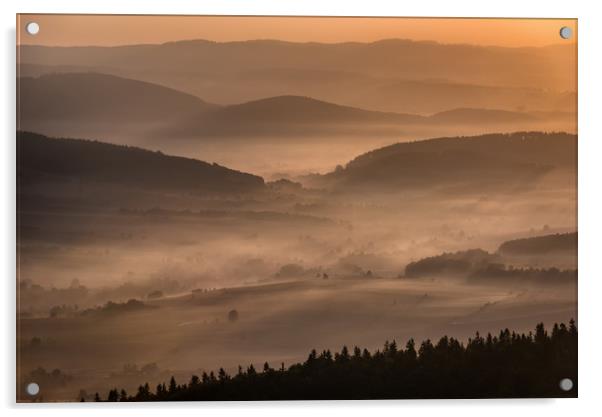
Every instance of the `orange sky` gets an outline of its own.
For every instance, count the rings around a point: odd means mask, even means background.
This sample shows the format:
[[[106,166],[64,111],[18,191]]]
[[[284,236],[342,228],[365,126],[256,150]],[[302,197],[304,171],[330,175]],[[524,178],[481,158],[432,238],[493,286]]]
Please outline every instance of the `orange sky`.
[[[314,41],[321,42],[337,42],[352,41],[367,42],[390,38],[401,38],[419,40],[432,40],[444,43],[466,43],[483,45],[516,46],[539,46],[576,41],[577,23],[576,19],[457,19],[415,18],[343,18],[245,17],[92,15],[40,15],[24,14],[17,17],[17,42],[21,44],[64,45],[117,45],[147,43],[161,43],[170,41],[190,39],[205,39],[217,41],[227,41],[257,39],[276,39],[300,42]],[[39,22],[40,32],[35,36],[27,35],[25,25],[31,21]],[[560,38],[559,29],[563,26],[571,27],[575,36],[569,41]]]

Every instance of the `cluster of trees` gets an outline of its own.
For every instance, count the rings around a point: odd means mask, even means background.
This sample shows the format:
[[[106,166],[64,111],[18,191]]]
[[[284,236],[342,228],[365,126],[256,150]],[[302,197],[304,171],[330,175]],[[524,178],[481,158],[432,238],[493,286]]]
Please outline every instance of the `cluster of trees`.
[[[437,275],[461,275],[465,276],[473,271],[481,268],[493,262],[498,262],[500,258],[481,249],[472,249],[453,253],[445,253],[435,256],[424,258],[414,262],[410,262],[405,269],[405,277],[414,278]]]
[[[71,282],[70,285],[62,288],[50,287],[45,287],[35,283],[29,279],[24,279],[19,281],[19,306],[20,314],[31,317],[48,315],[51,317],[56,317],[70,315],[77,311],[80,303],[85,303],[89,300],[90,290],[76,279]]]
[[[505,254],[523,255],[542,254],[560,251],[570,251],[576,253],[577,249],[578,237],[577,231],[572,233],[554,234],[513,240],[507,241],[500,245],[498,252]]]
[[[135,311],[143,310],[153,308],[158,308],[155,306],[148,305],[143,302],[135,299],[131,299],[126,302],[122,303],[116,303],[112,301],[108,301],[104,306],[85,310],[80,314],[84,315],[95,314],[99,313],[102,314],[125,313]]]
[[[471,281],[484,281],[488,279],[502,279],[506,282],[514,279],[520,281],[541,281],[551,283],[574,282],[577,276],[577,269],[561,270],[555,267],[547,268],[517,268],[503,264],[499,255],[489,253],[480,249],[472,249],[453,253],[444,253],[440,255],[425,258],[408,264],[405,269],[404,278],[417,278],[435,276],[453,276],[467,278]]]
[[[25,386],[31,382],[36,382],[39,386],[51,389],[58,387],[63,387],[72,381],[74,379],[71,375],[64,372],[59,369],[48,371],[43,367],[39,367],[34,369],[27,374],[20,378],[22,387],[21,392],[25,392]]]
[[[521,281],[540,281],[548,283],[553,283],[574,282],[577,277],[577,270],[572,269],[562,270],[554,267],[548,268],[521,268],[507,267],[502,264],[490,264],[485,267],[475,271],[470,275],[469,279],[473,280],[500,279],[504,279],[506,282],[513,279]]]
[[[305,362],[295,364],[286,369],[283,364],[276,370],[266,362],[260,372],[251,365],[244,370],[240,365],[236,375],[230,375],[222,368],[217,372],[203,373],[201,377],[193,375],[188,383],[180,384],[172,377],[168,384],[161,383],[153,390],[148,383],[140,385],[136,394],[129,395],[125,390],[112,389],[106,397],[106,401],[192,401],[247,400],[295,400],[453,398],[575,397],[577,393],[577,327],[572,319],[568,324],[555,324],[550,333],[539,323],[534,332],[520,334],[504,329],[496,336],[489,334],[484,337],[478,334],[464,343],[444,335],[436,344],[427,339],[418,346],[410,339],[403,349],[394,341],[385,343],[383,349],[373,352],[355,347],[351,352],[345,345],[340,352],[324,351],[320,353],[312,350]],[[569,378],[575,383],[571,390],[563,392],[558,383],[565,378]],[[101,401],[100,395],[96,394],[96,400]]]
[[[147,296],[148,299],[152,299],[163,298],[164,296],[164,295],[163,291],[159,290],[155,290],[155,291],[150,292]]]
[[[79,307],[77,304],[71,305],[64,304],[62,305],[56,305],[49,309],[49,318],[65,317],[77,315],[79,311]]]

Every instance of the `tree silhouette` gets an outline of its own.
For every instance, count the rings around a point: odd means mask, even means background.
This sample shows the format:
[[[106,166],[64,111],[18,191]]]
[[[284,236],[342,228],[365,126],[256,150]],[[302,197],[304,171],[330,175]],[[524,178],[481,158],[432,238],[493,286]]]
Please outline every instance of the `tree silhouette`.
[[[228,320],[231,322],[235,322],[238,320],[239,316],[239,315],[238,311],[234,309],[234,310],[229,311],[228,316]]]
[[[109,393],[107,399],[108,402],[117,402],[119,399],[119,394],[117,389],[113,389],[109,391]]]
[[[265,362],[263,366],[263,372],[266,373],[267,373],[273,370],[274,369],[271,369],[268,362]]]
[[[171,394],[175,393],[177,390],[177,385],[174,377],[172,376],[169,383],[169,387],[168,392]]]
[[[189,385],[190,386],[195,386],[200,384],[201,382],[199,377],[195,375],[192,375]]]

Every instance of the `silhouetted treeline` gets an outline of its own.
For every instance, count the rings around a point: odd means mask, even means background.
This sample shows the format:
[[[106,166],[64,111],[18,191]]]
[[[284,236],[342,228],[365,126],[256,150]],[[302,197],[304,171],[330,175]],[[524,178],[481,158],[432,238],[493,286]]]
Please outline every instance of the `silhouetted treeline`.
[[[229,169],[219,165],[188,158],[171,156],[134,147],[115,145],[91,140],[49,138],[38,134],[27,132],[18,132],[18,176],[21,181],[28,179],[35,175],[62,176],[72,179],[115,183],[140,187],[221,192],[237,192],[262,189],[265,183],[261,177]]]
[[[217,373],[203,373],[201,377],[193,375],[188,383],[178,384],[174,378],[153,388],[147,383],[140,386],[137,392],[129,395],[124,390],[112,389],[105,398],[109,401],[173,401],[359,399],[534,397],[577,397],[577,329],[572,319],[568,326],[555,324],[551,332],[546,331],[543,324],[538,324],[534,333],[518,334],[505,329],[496,336],[489,334],[484,337],[478,334],[465,344],[456,339],[444,336],[436,344],[427,339],[417,346],[412,339],[402,348],[394,341],[385,343],[383,349],[373,352],[355,347],[351,352],[346,346],[339,352],[324,351],[320,354],[313,349],[305,362],[292,365],[287,369],[282,365],[276,369],[265,363],[262,370],[257,370],[251,365],[245,369],[239,368],[236,375],[229,375],[223,368]],[[568,392],[560,390],[559,381],[569,377],[575,386]]]
[[[565,270],[561,270],[555,267],[549,268],[520,268],[508,267],[502,264],[490,264],[486,267],[475,271],[469,276],[470,280],[502,279],[506,282],[511,280],[524,281],[537,281],[549,283],[565,283],[576,282],[577,274],[577,270],[573,269]]]
[[[487,266],[491,263],[500,261],[498,256],[490,254],[482,249],[470,249],[472,250],[461,251],[453,253],[444,253],[440,255],[424,258],[414,262],[410,262],[405,269],[405,277],[414,278],[437,275],[461,275],[465,276],[471,272]]]
[[[122,303],[116,303],[112,301],[108,301],[104,306],[101,306],[84,310],[81,314],[83,315],[100,314],[114,314],[131,312],[150,309],[157,308],[157,306],[148,305],[143,302],[135,299],[131,299],[126,302]]]
[[[524,255],[541,254],[560,251],[572,251],[576,253],[577,249],[577,244],[578,236],[576,231],[575,233],[555,234],[512,240],[505,242],[499,247],[498,252],[506,254]]]
[[[472,281],[483,281],[497,279],[502,279],[506,282],[513,280],[526,282],[531,281],[539,281],[551,283],[574,282],[577,277],[577,269],[561,270],[555,267],[547,268],[517,268],[513,266],[508,266],[499,261],[503,258],[496,254],[491,254],[480,249],[474,249],[453,253],[444,253],[440,255],[425,258],[408,264],[405,269],[404,277],[410,278],[454,276],[466,278]]]

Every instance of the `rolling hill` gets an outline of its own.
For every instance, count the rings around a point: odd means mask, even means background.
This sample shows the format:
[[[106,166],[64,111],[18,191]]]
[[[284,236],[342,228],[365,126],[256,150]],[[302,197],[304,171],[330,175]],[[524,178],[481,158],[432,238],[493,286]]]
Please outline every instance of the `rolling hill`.
[[[376,77],[346,70],[275,68],[244,70],[232,73],[205,74],[201,76],[173,73],[169,76],[104,66],[91,66],[19,64],[17,73],[22,77],[36,77],[46,74],[96,72],[141,80],[166,86],[193,94],[204,99],[224,105],[258,100],[265,97],[275,97],[284,95],[307,96],[348,106],[386,112],[430,114],[463,107],[476,108],[492,108],[510,111],[564,111],[574,108],[577,94],[573,91],[559,91],[530,87],[509,87],[459,82],[447,79],[406,79],[398,77]]]
[[[222,193],[261,190],[265,185],[261,177],[229,169],[222,166],[188,158],[170,156],[138,148],[115,145],[94,141],[75,139],[58,139],[27,132],[18,132],[17,149],[19,184],[25,184],[32,178],[44,178],[57,180],[102,182],[139,188],[174,190],[182,190],[194,192],[218,192]]]
[[[286,95],[309,96],[320,100],[333,102],[349,106],[379,111],[404,113],[431,114],[456,108],[491,108],[512,111],[559,111],[573,108],[576,101],[576,92],[535,88],[531,86],[521,87],[507,87],[490,84],[480,85],[471,80],[467,82],[460,82],[447,78],[404,78],[399,75],[383,76],[372,76],[350,70],[275,68],[265,68],[240,72],[215,79],[213,84],[206,83],[201,87],[177,85],[204,98],[224,104],[251,101],[262,97]]]
[[[418,123],[423,121],[423,117],[415,115],[379,112],[339,105],[318,100],[309,97],[293,96],[280,96],[267,98],[236,105],[227,106],[214,111],[209,115],[213,119],[226,122],[234,121],[241,122],[258,123],[262,124],[267,122],[272,123],[345,123],[349,122],[360,123]]]
[[[498,253],[509,255],[532,255],[551,254],[565,252],[577,254],[577,232],[573,233],[553,234],[512,240],[502,243],[498,249]]]
[[[542,175],[556,169],[563,169],[576,173],[577,139],[575,135],[562,133],[518,132],[510,134],[492,134],[470,137],[451,137],[396,144],[382,148],[360,155],[345,166],[327,174],[310,176],[305,179],[313,186],[342,190],[352,190],[423,189],[427,187],[457,187],[467,191],[482,192],[494,187],[512,188],[527,186]]]
[[[399,135],[409,129],[439,128],[443,126],[487,126],[494,130],[505,129],[510,122],[516,129],[542,128],[545,123],[560,120],[557,113],[530,114],[503,110],[465,108],[446,111],[427,116],[399,113],[373,111],[331,103],[309,97],[288,95],[264,98],[234,105],[222,106],[210,104],[194,96],[154,84],[104,74],[75,72],[43,75],[36,78],[24,77],[19,79],[18,107],[19,129],[38,132],[52,136],[91,137],[107,141],[147,146],[149,142],[159,138],[251,137],[292,136]]]
[[[301,96],[278,96],[217,108],[180,121],[178,125],[172,125],[159,134],[171,136],[194,137],[204,137],[211,136],[224,137],[233,136],[262,137],[277,136],[354,135],[387,131],[391,133],[398,131],[404,126],[424,123],[426,118],[416,115],[379,112],[339,105]]]
[[[36,78],[30,77],[20,77],[18,84],[18,113],[19,129],[45,132],[54,128],[61,134],[68,135],[75,126],[88,126],[92,129],[96,126],[109,124],[114,128],[139,125],[139,129],[144,129],[144,125],[152,125],[158,123],[170,123],[188,115],[196,114],[216,107],[194,96],[154,84],[98,73],[64,73],[44,75]]]

